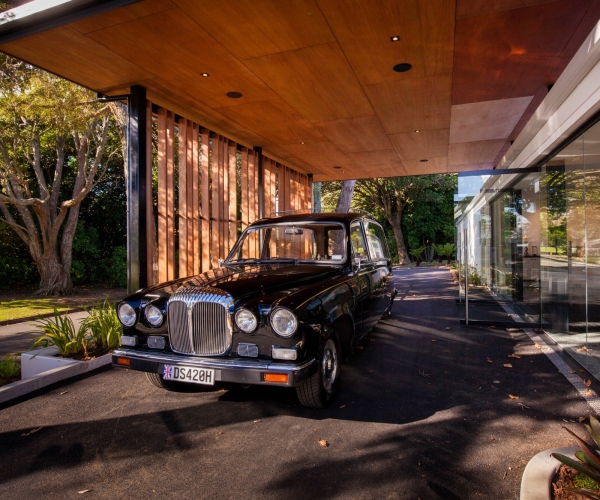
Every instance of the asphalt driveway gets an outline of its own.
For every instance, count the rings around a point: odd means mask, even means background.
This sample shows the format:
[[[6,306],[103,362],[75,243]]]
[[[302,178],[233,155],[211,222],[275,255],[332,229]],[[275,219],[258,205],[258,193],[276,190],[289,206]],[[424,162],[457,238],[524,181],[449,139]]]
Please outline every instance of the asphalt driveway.
[[[581,427],[575,421],[592,410],[523,332],[459,327],[454,287],[448,270],[418,269],[396,271],[396,287],[400,290],[391,319],[380,322],[342,371],[341,393],[327,410],[304,409],[297,403],[293,391],[277,388],[258,388],[190,393],[170,393],[151,386],[142,373],[111,369],[97,375],[56,388],[37,397],[0,410],[0,495],[5,499],[32,498],[261,498],[470,499],[474,498],[517,499],[523,467],[532,456],[543,449],[574,444],[560,426]],[[329,446],[321,447],[318,440],[326,440]],[[507,358],[515,352],[521,358]]]

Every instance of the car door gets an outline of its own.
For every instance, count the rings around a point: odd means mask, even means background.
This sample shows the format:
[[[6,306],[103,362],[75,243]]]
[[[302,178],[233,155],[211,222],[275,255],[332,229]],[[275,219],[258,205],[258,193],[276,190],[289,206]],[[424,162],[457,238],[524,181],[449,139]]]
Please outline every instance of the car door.
[[[371,262],[373,266],[373,305],[374,323],[378,321],[390,306],[393,290],[391,260],[384,230],[379,224],[371,220],[365,220],[364,225],[366,240]]]
[[[356,301],[354,315],[356,336],[360,339],[369,332],[369,313],[371,307],[372,276],[371,278],[372,269],[370,265],[370,259],[367,248],[362,225],[360,220],[356,220],[351,223],[350,228],[350,239],[352,248],[353,260],[353,266],[357,276],[356,285],[354,290]]]

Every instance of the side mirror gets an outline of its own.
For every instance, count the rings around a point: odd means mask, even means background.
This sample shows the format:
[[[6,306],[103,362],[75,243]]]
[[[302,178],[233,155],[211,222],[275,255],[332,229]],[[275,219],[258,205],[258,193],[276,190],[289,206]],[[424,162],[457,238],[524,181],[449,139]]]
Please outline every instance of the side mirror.
[[[218,259],[218,264],[219,268],[225,267],[223,266],[224,262],[224,259]]]
[[[360,270],[361,265],[361,261],[359,257],[355,257],[354,260],[354,264],[356,265],[357,269],[357,271]]]

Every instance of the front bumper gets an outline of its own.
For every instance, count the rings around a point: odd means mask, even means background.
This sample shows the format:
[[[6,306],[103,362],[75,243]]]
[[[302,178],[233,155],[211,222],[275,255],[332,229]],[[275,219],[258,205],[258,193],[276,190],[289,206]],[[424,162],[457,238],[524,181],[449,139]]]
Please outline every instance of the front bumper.
[[[226,382],[257,385],[271,385],[289,387],[297,386],[304,380],[313,375],[317,369],[317,362],[314,358],[297,364],[242,358],[205,358],[179,355],[162,351],[155,352],[124,348],[118,348],[113,352],[112,361],[114,367],[131,369],[146,372],[163,374],[164,365],[182,366],[211,369],[215,370],[215,382]],[[288,383],[265,382],[262,376],[266,373],[288,374]],[[130,366],[125,366],[116,363],[116,358],[126,358],[130,360]]]

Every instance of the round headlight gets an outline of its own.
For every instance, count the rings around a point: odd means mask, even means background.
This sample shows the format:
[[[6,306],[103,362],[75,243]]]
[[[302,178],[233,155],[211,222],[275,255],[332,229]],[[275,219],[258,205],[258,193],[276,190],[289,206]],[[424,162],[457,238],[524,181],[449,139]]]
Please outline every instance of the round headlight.
[[[136,321],[136,313],[134,309],[130,304],[126,303],[122,303],[118,310],[118,315],[119,319],[124,326],[129,327],[133,326]]]
[[[145,312],[144,312],[146,319],[151,326],[157,327],[162,324],[164,318],[162,313],[160,309],[154,305],[150,305],[145,307]]]
[[[247,309],[241,308],[236,311],[235,316],[235,320],[236,324],[243,332],[247,333],[251,333],[256,329],[257,325],[257,319],[255,315]]]
[[[289,310],[284,308],[277,308],[271,315],[271,325],[274,331],[279,335],[283,337],[289,337],[293,335],[297,329],[298,323],[296,316]]]

